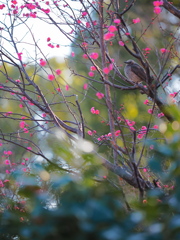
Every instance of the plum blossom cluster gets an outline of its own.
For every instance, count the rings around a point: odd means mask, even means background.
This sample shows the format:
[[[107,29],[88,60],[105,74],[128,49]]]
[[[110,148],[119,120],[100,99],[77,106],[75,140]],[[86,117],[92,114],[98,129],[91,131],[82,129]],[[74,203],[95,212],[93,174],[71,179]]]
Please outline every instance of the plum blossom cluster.
[[[162,10],[161,10],[160,6],[164,5],[163,4],[163,1],[155,1],[153,2],[154,8],[154,13],[156,14],[160,14]]]
[[[142,139],[146,134],[148,129],[147,128],[146,126],[142,126],[139,132],[138,133],[137,137],[138,139]],[[154,125],[152,128],[155,130],[157,130],[159,128],[158,125]],[[153,149],[152,145],[151,147],[150,145],[150,149]]]
[[[112,133],[107,133],[109,134],[102,135],[98,138],[96,139],[99,141],[107,140],[111,140],[112,136]],[[115,137],[118,137],[121,133],[121,131],[120,130],[116,130],[114,134]]]
[[[127,126],[128,126],[130,130],[135,131],[135,128],[133,126],[135,125],[135,121],[130,120],[126,119],[125,118],[125,122]]]
[[[175,97],[177,96],[178,92],[174,92],[174,93],[169,94],[169,98],[172,103],[176,103]]]
[[[13,154],[13,152],[9,150],[5,151],[4,151],[2,156],[3,162],[3,163],[6,167],[4,168],[4,172],[5,174],[9,174],[16,171],[18,168],[18,171],[21,170],[24,172],[25,172],[29,171],[28,164],[28,162],[29,158],[24,158],[19,162],[14,162],[11,158],[11,157]],[[11,181],[8,179],[2,180],[1,178],[0,183],[0,187],[7,187],[3,184]],[[7,175],[6,176],[7,178]]]
[[[16,15],[21,13],[23,9],[28,10],[30,11],[23,13],[23,17],[29,17],[36,18],[37,16],[37,14],[36,9],[37,9],[45,13],[46,14],[50,13],[50,9],[49,8],[45,8],[41,7],[39,3],[38,2],[32,3],[27,3],[23,5],[18,6],[18,1],[14,0],[12,0],[10,6],[8,6],[8,12],[10,9],[10,11],[9,15],[10,14]],[[0,10],[2,10],[3,9],[7,7],[3,4],[0,5]],[[49,5],[49,2],[47,1],[43,4],[45,5]]]
[[[147,131],[147,127],[146,126],[142,126],[140,132],[139,130],[139,134],[137,136],[138,139],[142,139],[145,135]]]
[[[98,99],[100,99],[104,98],[104,94],[100,92],[97,92],[96,95]]]
[[[144,56],[147,58],[150,53],[151,49],[152,48],[147,47],[143,49],[142,48]]]
[[[90,110],[92,114],[96,114],[96,115],[100,114],[100,111],[99,110],[94,108],[93,106]]]
[[[25,127],[29,126],[25,121],[21,121],[19,124],[20,128],[24,130],[23,131],[24,133],[28,133],[30,131]]]
[[[137,19],[134,19],[131,21],[135,24],[139,23],[141,21],[140,18],[135,18]]]
[[[169,50],[165,48],[161,48],[160,51],[162,54],[169,52]]]
[[[88,130],[87,132],[89,136],[92,136],[97,133],[96,130],[90,131],[92,130]]]
[[[115,25],[111,25],[108,27],[108,31],[105,35],[104,33],[104,40],[107,40],[105,41],[112,39],[114,36],[115,38],[115,32],[117,31],[117,27]]]

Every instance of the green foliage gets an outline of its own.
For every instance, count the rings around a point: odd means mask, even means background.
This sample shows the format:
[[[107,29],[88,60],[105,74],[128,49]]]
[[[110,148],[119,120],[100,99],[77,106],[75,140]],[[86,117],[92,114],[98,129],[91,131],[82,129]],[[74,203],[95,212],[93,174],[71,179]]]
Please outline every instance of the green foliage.
[[[98,177],[89,184],[88,179],[98,173],[96,166],[93,171],[87,170],[82,177],[78,174],[61,174],[57,175],[58,170],[51,171],[51,167],[36,166],[37,172],[49,172],[51,178],[39,181],[36,174],[23,177],[20,172],[13,175],[15,181],[23,182],[22,186],[19,190],[16,201],[11,202],[5,210],[1,211],[0,218],[1,222],[0,231],[0,235],[1,239],[38,240],[59,239],[80,240],[94,239],[101,240],[153,240],[166,240],[170,239],[177,240],[180,238],[180,224],[179,226],[180,212],[179,208],[180,200],[180,178],[179,149],[180,139],[179,135],[174,134],[174,136],[168,144],[164,143],[157,145],[154,142],[154,151],[150,160],[150,164],[151,170],[155,171],[161,177],[162,181],[161,186],[147,192],[146,199],[142,204],[133,200],[134,209],[132,212],[127,206],[121,188],[117,187],[106,178]],[[97,157],[91,153],[78,152],[86,162],[93,162]],[[52,187],[46,188],[44,184],[47,184]],[[66,150],[71,153],[72,149]],[[165,185],[170,184],[165,189]],[[164,164],[168,161],[169,165]],[[149,145],[153,144],[150,141]],[[23,201],[27,202],[24,205]]]

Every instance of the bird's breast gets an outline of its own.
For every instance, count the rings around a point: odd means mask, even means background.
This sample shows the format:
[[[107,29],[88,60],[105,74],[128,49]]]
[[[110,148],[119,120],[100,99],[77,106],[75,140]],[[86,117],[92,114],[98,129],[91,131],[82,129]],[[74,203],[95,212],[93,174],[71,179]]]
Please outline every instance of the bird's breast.
[[[143,80],[141,79],[133,72],[132,71],[130,66],[126,66],[124,70],[124,72],[127,78],[131,81],[136,82],[134,83],[140,82]]]

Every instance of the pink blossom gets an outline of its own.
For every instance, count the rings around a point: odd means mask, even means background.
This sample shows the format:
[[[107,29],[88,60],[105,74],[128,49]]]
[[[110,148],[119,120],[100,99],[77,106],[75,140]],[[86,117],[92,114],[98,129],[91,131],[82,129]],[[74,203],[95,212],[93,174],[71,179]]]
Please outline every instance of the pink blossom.
[[[0,6],[0,10],[4,8],[6,6],[3,4],[1,5]]]
[[[24,53],[17,53],[19,61],[20,60],[21,61],[22,60],[22,56],[20,56]]]
[[[4,183],[9,182],[11,181],[9,179],[5,179],[4,182]]]
[[[84,11],[83,13],[82,11],[82,17],[85,17],[88,13]]]
[[[82,47],[87,48],[88,44],[87,42],[82,42]]]
[[[4,160],[4,164],[9,165],[11,164],[9,163],[11,163],[9,159],[5,159],[7,160]]]
[[[114,66],[112,63],[108,65],[110,66],[108,67],[110,71],[113,70]]]
[[[47,42],[51,41],[51,38],[49,36],[47,39]]]
[[[99,114],[101,112],[99,110],[95,110],[95,108],[93,106],[90,110],[92,114]]]
[[[153,109],[148,109],[148,113],[150,114],[153,114]]]
[[[40,60],[40,64],[41,66],[45,66],[47,63],[45,60],[41,59]]]
[[[66,91],[70,90],[69,89],[69,85],[66,85],[65,88]]]
[[[110,40],[113,36],[114,38],[115,34],[110,32],[109,31],[108,33],[104,34],[104,38],[103,36],[104,40]]]
[[[26,7],[31,10],[35,9],[36,7],[36,5],[34,5],[31,3],[27,4],[25,4],[25,8]]]
[[[34,18],[38,17],[36,15],[36,13],[32,13],[32,11],[29,15],[30,17]]]
[[[17,83],[20,83],[21,81],[22,80],[19,79],[15,80]]]
[[[163,117],[164,115],[164,113],[160,113],[156,116],[159,118]]]
[[[18,10],[16,8],[14,11],[13,9],[13,14],[18,14]]]
[[[30,101],[28,101],[28,104],[32,106],[35,104]]]
[[[119,130],[115,131],[115,136],[119,136],[121,132],[122,131]]]
[[[142,50],[146,51],[150,51],[151,49],[152,48],[146,47],[146,48]]]
[[[93,132],[89,130],[87,133],[88,133],[88,135],[92,136],[93,134]]]
[[[75,57],[75,53],[73,52],[71,52],[71,56],[74,57]]]
[[[52,48],[54,48],[54,45],[50,43],[47,45]]]
[[[4,154],[7,155],[12,155],[13,154],[12,151],[4,151]]]
[[[63,72],[59,69],[57,69],[56,72],[57,75],[59,75]]]
[[[118,30],[117,29],[116,26],[112,25],[108,27],[108,31],[110,32],[114,32]]]
[[[19,107],[22,108],[24,107],[23,104],[19,104]]]
[[[86,90],[88,89],[88,84],[86,83],[83,85],[83,89]]]
[[[56,88],[57,91],[60,92],[61,92],[61,89],[60,88]]]
[[[91,77],[94,77],[94,72],[91,72],[91,71],[87,74]]]
[[[82,56],[84,59],[88,59],[88,58],[87,54],[83,54]]]
[[[130,121],[132,120],[125,119],[126,124],[129,126],[133,126],[135,123],[135,121]]]
[[[90,69],[92,71],[96,71],[98,69],[94,66],[91,66]]]
[[[24,128],[23,131],[24,133],[28,133],[30,131],[26,128]]]
[[[112,137],[112,133],[107,133],[109,134],[105,135],[107,138],[111,138]]]
[[[144,130],[140,132],[142,133],[145,133],[147,129],[147,127],[146,126],[142,126],[141,129],[142,130]]]
[[[177,92],[176,92],[169,94],[170,99],[171,98],[174,98],[177,94]]]
[[[156,14],[160,14],[162,10],[161,9],[160,7],[154,7],[154,13]]]
[[[147,98],[144,102],[145,105],[149,104],[149,100]]]
[[[95,60],[99,57],[99,54],[96,52],[94,52],[90,54],[90,57]]]
[[[158,125],[154,125],[153,127],[154,129],[158,129],[160,127]]]
[[[79,18],[77,21],[78,24],[81,24],[82,22]]]
[[[134,24],[139,23],[141,21],[140,18],[137,18],[132,20]]]
[[[120,41],[118,42],[120,46],[124,46],[125,45],[123,41]]]
[[[157,7],[163,5],[163,1],[154,1],[153,4],[156,8]]]
[[[33,149],[31,147],[27,147],[27,150],[30,151]]]
[[[165,48],[161,48],[160,51],[162,54],[167,52],[169,51]]]
[[[24,128],[26,125],[25,121],[21,121],[19,124],[20,128]]]
[[[12,111],[9,111],[4,115],[8,116],[12,114]]]
[[[150,148],[151,150],[154,149],[154,145],[150,145]]]
[[[49,12],[50,14],[50,9],[46,8],[48,9],[45,9],[41,8],[41,9],[43,12],[48,14]]]
[[[23,101],[28,99],[24,96],[21,97],[21,98]]]
[[[53,74],[49,74],[48,77],[49,80],[52,81],[56,78],[55,77]]]
[[[142,139],[144,136],[144,134],[138,134],[137,137],[138,139]]]
[[[119,24],[121,23],[121,20],[119,19],[114,19],[114,23]]]
[[[44,118],[48,115],[46,113],[42,113],[42,117]]]
[[[90,28],[90,26],[91,26],[89,22],[86,22],[86,28]]]
[[[110,70],[108,67],[105,67],[103,70],[103,71],[105,74],[109,74]]]
[[[145,172],[148,172],[148,169],[147,168],[143,168],[144,173]]]
[[[100,99],[104,98],[104,94],[100,92],[97,92],[96,95],[98,98],[99,99]]]

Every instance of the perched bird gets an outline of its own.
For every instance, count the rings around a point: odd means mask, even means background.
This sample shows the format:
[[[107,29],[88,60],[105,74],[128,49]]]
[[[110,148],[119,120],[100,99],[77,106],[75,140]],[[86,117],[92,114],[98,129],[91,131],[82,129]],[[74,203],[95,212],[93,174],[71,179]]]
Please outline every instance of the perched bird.
[[[127,78],[131,81],[135,83],[138,83],[143,81],[146,82],[146,74],[143,68],[138,64],[135,61],[131,60],[127,60],[126,62],[125,60],[126,65],[124,69],[124,72]]]

